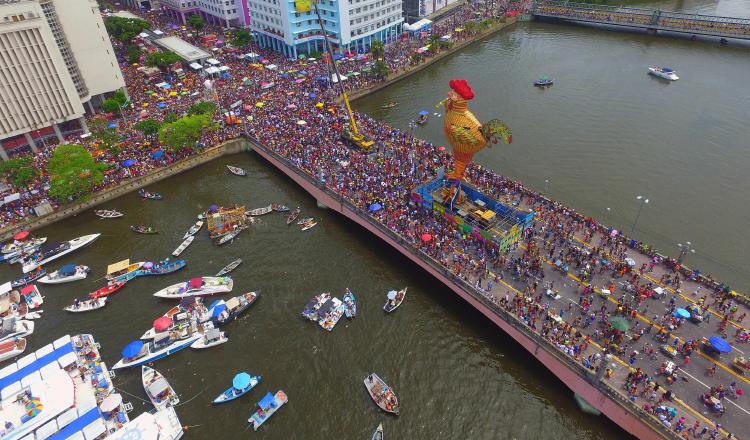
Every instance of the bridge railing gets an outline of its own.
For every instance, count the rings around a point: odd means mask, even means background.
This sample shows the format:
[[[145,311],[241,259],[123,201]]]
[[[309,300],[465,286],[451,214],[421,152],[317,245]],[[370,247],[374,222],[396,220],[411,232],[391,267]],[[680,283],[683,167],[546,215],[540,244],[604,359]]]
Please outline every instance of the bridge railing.
[[[460,287],[473,298],[537,344],[537,346],[565,365],[586,381],[619,405],[640,419],[666,439],[678,439],[678,435],[662,424],[655,418],[625,396],[609,383],[598,378],[596,374],[569,356],[564,354],[548,340],[534,331],[516,316],[486,296],[472,285],[466,281],[456,276],[444,265],[413,245],[410,241],[376,220],[366,211],[355,205],[341,195],[329,188],[322,182],[310,174],[300,169],[287,158],[266,147],[257,139],[246,134],[245,136],[254,146],[283,164],[290,170],[334,199],[349,210],[396,242],[401,246]]]

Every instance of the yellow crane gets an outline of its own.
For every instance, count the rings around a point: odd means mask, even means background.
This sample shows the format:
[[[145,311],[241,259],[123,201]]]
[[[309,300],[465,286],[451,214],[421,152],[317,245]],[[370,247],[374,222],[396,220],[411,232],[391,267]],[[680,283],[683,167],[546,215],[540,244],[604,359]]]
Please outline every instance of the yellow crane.
[[[333,57],[333,54],[319,9],[317,0],[312,0],[311,2],[316,14],[319,25],[324,38],[325,49],[328,55],[330,64],[333,68],[333,72],[335,76],[332,76],[331,81],[335,78],[339,88],[341,96],[348,114],[349,125],[344,128],[342,136],[357,147],[365,151],[369,151],[374,146],[374,142],[358,129],[357,124],[348,99],[345,88],[343,84],[342,77],[339,73],[337,65]]]

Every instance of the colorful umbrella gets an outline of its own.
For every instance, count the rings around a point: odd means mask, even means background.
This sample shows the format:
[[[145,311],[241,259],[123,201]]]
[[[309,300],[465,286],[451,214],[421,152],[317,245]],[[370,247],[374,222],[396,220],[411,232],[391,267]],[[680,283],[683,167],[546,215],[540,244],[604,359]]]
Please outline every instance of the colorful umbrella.
[[[690,318],[690,312],[683,308],[678,308],[674,313],[675,316],[678,316],[684,318]]]
[[[382,205],[378,203],[373,203],[375,204],[370,205],[369,210],[372,212],[376,212],[382,209]]]
[[[421,235],[421,239],[425,242],[427,242],[431,240],[433,238],[432,235],[428,234],[429,233],[425,233]]]
[[[25,239],[29,236],[30,232],[29,230],[26,230],[22,231],[13,236],[13,239],[16,240],[20,241]]]

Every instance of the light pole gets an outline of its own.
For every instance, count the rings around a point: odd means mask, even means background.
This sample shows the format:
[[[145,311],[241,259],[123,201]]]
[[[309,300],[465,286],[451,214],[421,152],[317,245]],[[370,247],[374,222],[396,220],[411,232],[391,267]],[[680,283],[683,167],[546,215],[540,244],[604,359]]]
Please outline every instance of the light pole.
[[[676,245],[681,249],[677,259],[677,263],[682,263],[683,260],[685,256],[689,253],[695,253],[695,251],[692,247],[692,243],[690,241],[686,241],[685,244],[679,243]]]
[[[548,187],[549,181],[550,180],[546,179],[544,181],[544,195],[547,196]]]
[[[649,203],[649,199],[644,197],[645,196],[638,195],[635,199],[640,201],[639,209],[632,225],[630,234],[631,238],[632,238],[637,222],[639,218],[644,205]]]

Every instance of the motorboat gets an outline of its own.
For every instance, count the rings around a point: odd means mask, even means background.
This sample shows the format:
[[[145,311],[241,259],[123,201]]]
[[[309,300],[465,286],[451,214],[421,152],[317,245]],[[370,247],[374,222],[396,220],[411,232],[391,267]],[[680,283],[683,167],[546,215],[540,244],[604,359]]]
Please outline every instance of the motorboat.
[[[0,343],[0,362],[10,359],[21,354],[25,351],[27,343],[26,338],[14,338]]]
[[[18,319],[14,316],[10,316],[2,319],[2,324],[0,324],[0,342],[3,342],[12,339],[24,337],[33,334],[35,327],[35,322],[28,320]]]
[[[384,411],[392,414],[399,415],[400,409],[397,397],[391,388],[375,373],[370,373],[364,380],[364,384],[373,401]]]
[[[208,311],[212,321],[218,326],[222,326],[236,319],[248,310],[251,305],[257,300],[259,294],[255,292],[248,292],[241,295],[225,300],[217,300],[209,306]]]
[[[330,293],[322,293],[315,296],[307,303],[302,312],[301,315],[305,318],[312,321],[318,321],[317,314],[318,310],[328,301],[332,298]]]
[[[332,331],[335,326],[343,315],[345,308],[342,301],[337,298],[332,298],[318,310],[319,322],[318,320],[320,326],[328,331]]]
[[[200,298],[189,298],[178,305],[173,307],[153,322],[153,326],[139,338],[145,340],[152,339],[158,334],[167,331],[174,331],[181,332],[182,330],[192,326],[197,329],[198,325],[212,319],[209,311],[202,303]]]
[[[343,297],[344,311],[345,316],[349,319],[353,319],[357,313],[357,307],[356,298],[353,292],[352,292],[347,288],[345,293]]]
[[[20,251],[2,255],[3,261],[7,261],[9,265],[10,264],[15,264],[20,262],[23,264],[29,260],[38,257],[38,253],[41,247],[42,246],[36,246],[24,251]]]
[[[142,365],[142,384],[147,396],[156,410],[159,410],[168,406],[175,406],[181,401],[173,388],[162,374],[156,370],[146,365]]]
[[[247,176],[247,172],[243,169],[242,168],[229,165],[226,165],[227,169],[233,174],[239,176]]]
[[[242,263],[242,259],[239,258],[234,260],[226,266],[219,271],[216,275],[217,277],[225,275],[229,273],[235,269]]]
[[[155,263],[153,262],[145,262],[140,269],[136,272],[135,276],[150,276],[171,274],[187,266],[185,260],[179,260],[172,262],[168,259],[166,259]]]
[[[20,278],[12,281],[10,286],[13,288],[18,288],[24,286],[41,278],[46,275],[46,270],[40,267],[35,270],[24,275]]]
[[[39,283],[48,284],[61,284],[85,279],[90,271],[89,267],[81,265],[69,264],[61,267],[61,268],[42,277],[37,280]]]
[[[648,70],[649,74],[667,80],[671,81],[675,81],[679,79],[679,78],[675,71],[668,67],[649,67]]]
[[[128,281],[136,276],[136,272],[144,265],[144,262],[137,262],[131,264],[129,259],[127,259],[119,262],[108,265],[105,278],[109,281]]]
[[[23,300],[30,310],[34,310],[40,308],[44,301],[44,298],[39,290],[35,285],[31,284],[24,287],[20,289],[20,294],[23,298]]]
[[[213,403],[217,404],[224,403],[234,400],[246,394],[250,391],[262,380],[262,376],[253,376],[245,372],[241,372],[234,376],[232,383],[232,386],[226,390],[214,399]]]
[[[299,227],[301,231],[305,231],[310,229],[317,225],[317,222],[313,220],[309,220],[309,221],[303,223],[299,225]]]
[[[225,332],[213,327],[205,329],[201,334],[200,338],[191,344],[191,348],[196,349],[201,349],[210,348],[227,342],[228,338]]]
[[[273,206],[274,205],[270,204],[268,206],[260,208],[253,209],[248,211],[246,211],[245,216],[259,216],[267,214],[273,211]]]
[[[122,217],[124,214],[116,210],[95,210],[94,212],[96,216],[100,217],[102,219],[109,219]]]
[[[193,241],[196,237],[192,235],[189,235],[180,245],[180,246],[173,251],[172,254],[174,257],[178,257]]]
[[[198,220],[195,224],[190,227],[183,237],[184,240],[188,239],[188,237],[193,236],[200,231],[204,223],[204,221],[202,220]]]
[[[149,200],[162,200],[163,198],[161,194],[153,192],[146,191],[145,189],[139,189],[138,194],[141,198]]]
[[[172,285],[160,290],[153,294],[153,296],[170,299],[177,299],[189,296],[199,296],[230,292],[233,287],[233,280],[228,277],[195,277],[186,282],[183,282]]]
[[[287,396],[281,389],[275,394],[271,394],[269,391],[258,403],[257,408],[247,421],[252,424],[254,430],[256,430],[282,406],[289,400]]]
[[[384,431],[382,423],[380,423],[373,433],[371,439],[372,440],[384,440]]]
[[[113,294],[122,288],[126,283],[125,281],[119,281],[117,282],[111,282],[106,286],[88,294],[89,298],[95,299],[97,298],[101,298],[109,296]]]
[[[291,224],[296,220],[299,215],[301,211],[299,207],[298,207],[292,211],[287,217],[287,225]]]
[[[290,211],[290,210],[286,205],[274,203],[272,205],[272,209],[273,211],[281,213]]]
[[[157,234],[158,230],[152,226],[148,225],[130,225],[130,230],[137,233],[142,234],[150,235],[151,234]]]
[[[83,236],[67,241],[51,245],[45,248],[41,248],[38,255],[34,259],[30,260],[23,264],[23,272],[27,273],[42,265],[52,261],[91,244],[101,235],[97,233]]]
[[[381,106],[382,109],[388,109],[396,107],[398,104],[397,102],[393,101],[391,102],[390,102]]]
[[[83,300],[75,299],[73,304],[69,306],[65,306],[63,310],[73,313],[79,313],[91,311],[99,309],[104,307],[108,301],[108,297],[99,297],[97,298],[92,298]]]
[[[7,254],[17,252],[23,252],[31,250],[32,248],[40,246],[46,242],[47,238],[45,237],[38,238],[33,238],[28,240],[22,241],[16,241],[7,244],[3,246],[1,250],[2,254]]]
[[[543,88],[546,87],[553,85],[554,81],[555,80],[545,75],[541,75],[533,84],[534,86]]]
[[[429,112],[425,111],[427,110],[423,110],[421,111],[420,111],[417,118],[415,122],[419,125],[423,125],[428,122],[429,116]]]
[[[131,342],[123,349],[122,354],[123,358],[118,361],[112,368],[114,370],[139,366],[150,363],[168,356],[188,347],[194,342],[202,336],[197,332],[186,338],[180,338],[172,337],[169,331],[157,335],[152,341],[146,342],[139,340]]]
[[[384,312],[389,313],[395,311],[401,304],[404,300],[408,289],[406,286],[405,288],[397,292],[393,290],[388,292],[386,305],[385,303],[384,308]]]
[[[230,232],[224,234],[219,237],[216,243],[220,246],[230,242],[234,240],[240,233],[248,228],[248,226],[239,226]]]

